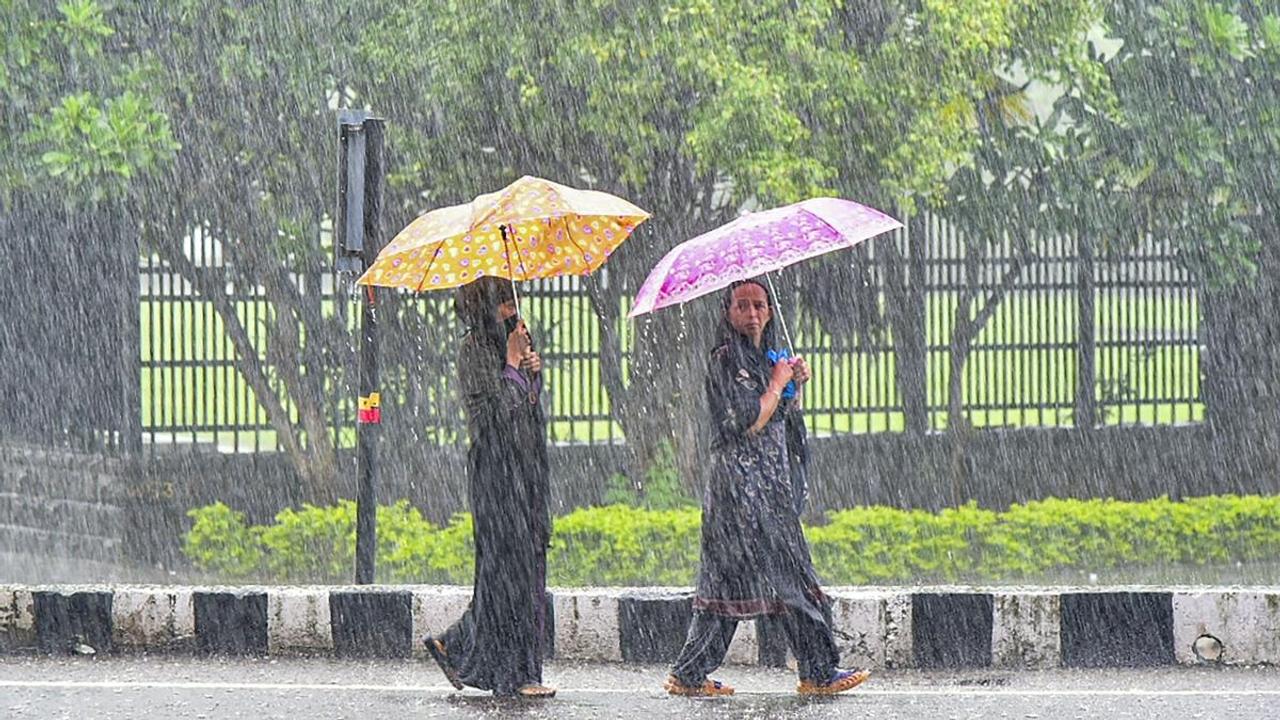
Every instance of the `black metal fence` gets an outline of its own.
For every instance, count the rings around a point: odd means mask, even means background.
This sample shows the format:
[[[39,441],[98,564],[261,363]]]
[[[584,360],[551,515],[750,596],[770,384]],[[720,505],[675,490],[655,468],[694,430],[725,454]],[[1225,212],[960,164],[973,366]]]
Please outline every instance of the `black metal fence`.
[[[975,427],[1026,427],[1135,424],[1158,425],[1200,422],[1205,414],[1200,392],[1200,312],[1194,282],[1164,242],[1114,249],[1068,238],[972,243],[940,216],[928,216],[911,226],[924,237],[909,238],[904,230],[872,241],[868,256],[874,283],[887,294],[888,242],[907,260],[906,291],[918,294],[919,329],[924,334],[927,425],[941,431],[958,417]],[[277,449],[275,430],[236,364],[236,352],[217,310],[170,268],[153,256],[140,266],[142,428],[145,442],[154,446],[200,444],[231,452]],[[551,440],[569,443],[615,443],[622,439],[600,376],[600,323],[576,277],[526,284],[522,292],[523,311],[532,319],[547,368]],[[835,340],[822,329],[822,319],[802,306],[787,310],[798,351],[808,357],[816,376],[807,393],[806,410],[812,431],[819,434],[894,432],[905,429],[907,418],[896,378],[898,353],[892,332],[864,345]],[[431,360],[387,381],[423,417],[413,417],[420,439],[449,444],[460,437],[461,417],[451,390],[449,364],[456,334],[446,296],[401,297],[396,300],[403,316],[400,331],[418,336],[395,350]],[[262,362],[270,365],[266,320],[274,311],[260,289],[227,283],[225,291]],[[295,277],[301,292],[348,326],[350,297],[336,294],[332,276]],[[331,403],[332,431],[341,447],[354,444],[352,396]],[[215,240],[193,236],[188,257],[199,268],[222,263]],[[618,329],[625,352],[631,345],[630,328],[624,319]],[[966,355],[957,379],[952,379],[957,352]],[[346,388],[335,378],[328,391],[341,396]]]
[[[1200,392],[1199,310],[1195,285],[1167,243],[1151,242],[1121,251],[1103,249],[1068,238],[1049,238],[1030,243],[970,243],[943,219],[932,215],[923,222],[924,241],[911,245],[902,232],[874,243],[896,242],[897,252],[908,258],[908,287],[921,294],[921,327],[927,352],[925,389],[929,429],[947,428],[949,399],[955,392],[963,420],[976,427],[1036,427],[1088,425],[1162,425],[1201,422],[1205,414]],[[896,349],[891,337],[852,350],[838,348],[821,329],[821,319],[802,315],[796,341],[815,369],[815,380],[806,400],[811,428],[821,433],[901,431],[906,425],[903,403],[895,379]],[[958,379],[952,387],[953,355],[964,351],[964,320],[978,320]],[[873,276],[885,287],[885,247],[872,244]]]

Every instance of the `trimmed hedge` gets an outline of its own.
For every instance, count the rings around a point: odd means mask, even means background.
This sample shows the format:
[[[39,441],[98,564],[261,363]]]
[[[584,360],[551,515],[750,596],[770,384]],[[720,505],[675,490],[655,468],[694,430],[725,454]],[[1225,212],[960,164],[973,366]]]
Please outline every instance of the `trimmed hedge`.
[[[1223,495],[1175,501],[1164,498],[1143,502],[1053,499],[1012,506],[1004,513],[982,509],[972,504],[935,513],[886,507],[861,507],[828,513],[825,524],[806,528],[814,563],[825,582],[835,585],[885,583],[1018,580],[1066,571],[1180,565],[1220,565],[1280,558],[1280,497]],[[355,546],[355,503],[344,500],[334,506],[285,509],[270,526],[248,526],[243,515],[220,503],[190,510],[194,525],[185,537],[184,550],[196,567],[225,581],[346,582],[350,578]],[[696,508],[645,510],[622,504],[580,509],[557,519],[548,564],[550,585],[691,585],[694,579],[700,550],[700,511]],[[378,510],[378,572],[380,582],[470,584],[473,571],[471,516],[459,513],[446,527],[433,526],[405,501]]]

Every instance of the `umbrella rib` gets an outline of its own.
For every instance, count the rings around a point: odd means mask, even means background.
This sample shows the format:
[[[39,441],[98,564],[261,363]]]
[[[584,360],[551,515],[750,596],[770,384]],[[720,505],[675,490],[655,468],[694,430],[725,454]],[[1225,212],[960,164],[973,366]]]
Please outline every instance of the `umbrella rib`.
[[[838,236],[844,238],[845,234],[841,229],[837,227],[829,221],[822,215],[805,207],[802,211],[810,215],[828,228]],[[846,247],[851,248],[859,243],[846,243]]]
[[[574,238],[571,231],[570,223],[566,222],[565,225],[565,229],[566,235],[570,241],[583,257],[585,262],[587,252]],[[590,271],[590,267],[588,262],[588,271]],[[581,218],[583,216],[579,215],[577,216]]]
[[[438,254],[443,252],[442,243],[437,243],[435,248],[431,252],[431,257],[423,274],[422,280],[414,292],[421,292],[425,290],[425,286],[430,275],[433,266]]]
[[[528,281],[530,272],[529,268],[525,263],[522,255],[518,247],[518,236],[510,224],[506,226],[511,229],[512,240],[511,242],[512,246],[515,250],[516,258],[519,263],[519,267],[523,268],[523,276],[519,281]],[[512,282],[516,282],[515,272],[511,265],[510,252],[508,249],[508,265]]]
[[[512,187],[524,179],[523,177],[494,193],[495,197],[493,204],[480,214],[472,213],[470,220],[470,227],[475,228],[480,227],[486,224],[497,224],[495,217],[502,206],[504,200],[510,199]],[[471,201],[472,206],[477,204],[481,196],[478,196]]]

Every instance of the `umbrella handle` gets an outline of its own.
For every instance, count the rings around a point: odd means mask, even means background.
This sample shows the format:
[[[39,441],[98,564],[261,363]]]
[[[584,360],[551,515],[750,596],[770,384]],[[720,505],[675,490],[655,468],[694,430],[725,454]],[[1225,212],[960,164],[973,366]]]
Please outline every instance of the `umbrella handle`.
[[[772,297],[775,308],[777,308],[777,316],[782,328],[785,340],[786,340],[791,356],[795,357],[794,345],[785,320],[785,316],[781,309],[779,297],[774,285],[771,273],[765,273],[766,280]]]

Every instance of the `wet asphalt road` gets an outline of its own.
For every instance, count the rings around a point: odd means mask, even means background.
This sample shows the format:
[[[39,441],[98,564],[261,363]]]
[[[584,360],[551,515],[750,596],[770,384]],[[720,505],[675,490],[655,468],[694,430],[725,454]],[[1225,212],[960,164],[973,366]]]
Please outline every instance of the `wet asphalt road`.
[[[478,691],[454,692],[429,662],[310,659],[207,660],[175,657],[47,658],[0,656],[0,717],[13,719],[44,718],[197,719],[234,718],[303,720],[313,718],[724,718],[1016,718],[1151,718],[1257,720],[1280,719],[1280,669],[1218,668],[1027,672],[968,671],[880,673],[861,689],[837,698],[805,699],[794,695],[794,677],[787,671],[731,666],[716,675],[739,689],[733,698],[693,700],[665,696],[660,687],[665,668],[598,664],[588,665],[550,664],[545,677],[561,690],[558,698],[548,701],[498,700]]]

